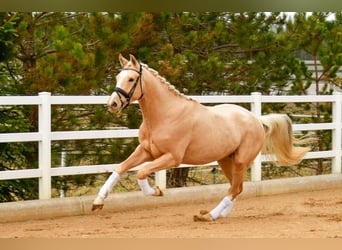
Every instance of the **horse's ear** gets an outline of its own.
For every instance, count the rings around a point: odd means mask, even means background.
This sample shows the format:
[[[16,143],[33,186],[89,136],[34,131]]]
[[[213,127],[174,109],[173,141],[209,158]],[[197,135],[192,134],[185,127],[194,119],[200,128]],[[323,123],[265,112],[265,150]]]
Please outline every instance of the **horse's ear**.
[[[131,53],[130,56],[130,60],[134,66],[138,67],[139,63],[136,59]]]
[[[127,59],[123,57],[121,53],[119,55],[119,60],[122,67],[125,67],[123,66],[127,65],[128,61]]]

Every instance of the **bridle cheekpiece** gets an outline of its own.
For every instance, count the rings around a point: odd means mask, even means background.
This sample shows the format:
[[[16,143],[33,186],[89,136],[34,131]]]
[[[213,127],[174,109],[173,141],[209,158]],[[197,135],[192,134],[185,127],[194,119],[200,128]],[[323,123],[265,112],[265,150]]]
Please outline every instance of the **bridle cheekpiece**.
[[[119,87],[115,87],[114,90],[118,95],[120,100],[121,104],[123,104],[122,96],[126,99],[126,103],[123,108],[124,110],[130,103],[131,97],[132,97],[135,90],[138,84],[138,83],[140,79],[140,84],[141,96],[137,99],[139,100],[143,97],[142,82],[142,66],[140,62],[139,65],[139,71],[135,69],[131,68],[122,68],[122,70],[129,70],[137,72],[139,75],[134,84],[128,93],[124,90]]]

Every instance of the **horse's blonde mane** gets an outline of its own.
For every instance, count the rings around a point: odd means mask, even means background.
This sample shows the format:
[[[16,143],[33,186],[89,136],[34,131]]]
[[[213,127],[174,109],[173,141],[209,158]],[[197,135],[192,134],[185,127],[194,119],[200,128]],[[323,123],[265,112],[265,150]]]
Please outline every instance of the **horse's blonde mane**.
[[[173,85],[169,82],[163,77],[155,70],[152,68],[151,68],[146,64],[141,63],[142,66],[156,77],[161,83],[166,85],[168,89],[169,90],[175,94],[175,95],[180,96],[188,100],[195,101],[192,98],[186,95],[185,95],[177,90],[174,85]]]

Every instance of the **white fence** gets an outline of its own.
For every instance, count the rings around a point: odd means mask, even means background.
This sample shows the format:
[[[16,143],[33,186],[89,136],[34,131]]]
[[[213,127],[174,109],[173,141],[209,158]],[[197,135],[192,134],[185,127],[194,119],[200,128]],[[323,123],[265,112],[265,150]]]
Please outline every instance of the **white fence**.
[[[108,96],[52,96],[47,92],[42,92],[37,96],[0,96],[0,106],[7,105],[38,105],[39,109],[39,127],[38,132],[14,133],[4,133],[0,134],[0,143],[21,142],[39,142],[39,164],[38,169],[0,171],[0,180],[5,180],[27,178],[39,178],[39,199],[51,199],[51,176],[60,176],[111,172],[116,168],[118,164],[93,165],[83,166],[75,166],[51,168],[51,141],[66,140],[98,139],[103,138],[129,138],[138,136],[138,129],[102,130],[80,131],[51,131],[51,105],[97,104],[102,105],[107,102]],[[295,103],[326,102],[333,104],[333,117],[331,123],[294,124],[293,127],[294,131],[332,130],[332,149],[327,151],[309,152],[304,159],[325,158],[332,158],[332,173],[341,173],[341,152],[342,94],[337,92],[333,95],[327,95],[317,96],[313,95],[303,96],[263,96],[259,93],[254,93],[244,96],[192,96],[192,98],[202,103],[250,103],[252,112],[259,116],[262,114],[262,103]],[[261,181],[261,171],[263,158],[260,154],[255,160],[251,170],[251,181]],[[166,171],[161,171],[156,174],[156,184],[162,188],[166,188]],[[215,165],[218,163],[214,162],[207,165]],[[188,167],[188,165],[183,165],[180,167]],[[138,167],[131,170],[138,169]]]

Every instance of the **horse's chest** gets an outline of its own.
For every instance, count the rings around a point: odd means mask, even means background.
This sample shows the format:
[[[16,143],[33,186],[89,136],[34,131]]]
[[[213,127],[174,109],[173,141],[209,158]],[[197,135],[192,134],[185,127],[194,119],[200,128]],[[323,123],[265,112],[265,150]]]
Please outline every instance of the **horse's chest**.
[[[150,152],[154,158],[157,158],[161,156],[162,154],[162,153],[157,144],[152,140],[151,140],[149,144],[150,150]]]
[[[160,148],[160,143],[158,139],[152,134],[145,132],[140,135],[140,142],[144,149],[150,153],[154,158],[158,158],[161,154],[162,156],[162,152]]]

